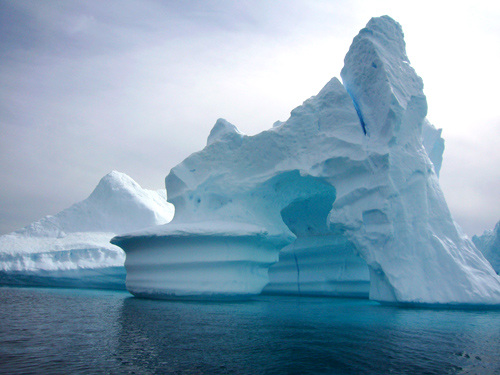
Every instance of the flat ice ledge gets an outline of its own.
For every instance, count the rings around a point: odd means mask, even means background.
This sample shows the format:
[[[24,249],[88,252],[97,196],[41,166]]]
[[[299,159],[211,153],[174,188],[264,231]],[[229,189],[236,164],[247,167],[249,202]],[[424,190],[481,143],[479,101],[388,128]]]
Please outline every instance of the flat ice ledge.
[[[268,268],[278,261],[279,250],[293,241],[295,237],[285,234],[271,234],[263,228],[248,223],[217,222],[181,223],[169,224],[115,237],[110,242],[121,247],[126,253],[125,267],[127,272],[126,287],[134,296],[162,299],[239,299],[259,294],[269,281]]]
[[[173,222],[164,225],[147,228],[129,233],[116,236],[111,239],[111,243],[120,246],[127,243],[134,242],[136,240],[151,239],[165,237],[190,237],[194,235],[198,237],[231,237],[235,236],[239,237],[243,237],[247,236],[252,237],[264,238],[270,241],[276,241],[277,244],[284,243],[285,245],[293,241],[296,237],[280,232],[275,234],[271,233],[263,227],[252,224],[239,222],[235,221],[231,222],[214,220],[209,222]]]

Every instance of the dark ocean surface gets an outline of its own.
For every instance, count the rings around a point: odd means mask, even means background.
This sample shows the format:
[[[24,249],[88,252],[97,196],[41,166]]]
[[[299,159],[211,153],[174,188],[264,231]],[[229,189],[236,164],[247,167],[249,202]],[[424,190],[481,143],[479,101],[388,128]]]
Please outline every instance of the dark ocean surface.
[[[18,288],[2,287],[0,291],[0,373],[13,374],[131,373],[140,374],[443,374],[500,374],[500,310],[440,310],[383,306],[369,300],[262,296],[243,302],[206,302],[156,301],[135,298],[126,292],[60,289]]]

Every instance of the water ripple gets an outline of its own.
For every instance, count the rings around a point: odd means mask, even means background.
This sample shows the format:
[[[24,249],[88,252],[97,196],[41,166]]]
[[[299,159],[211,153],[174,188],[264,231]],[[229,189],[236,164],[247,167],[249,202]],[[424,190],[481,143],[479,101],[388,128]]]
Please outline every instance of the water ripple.
[[[123,292],[41,289],[0,288],[0,372],[14,374],[67,373],[211,374],[500,374],[500,311],[482,311],[411,309],[383,306],[364,300],[352,300],[262,296],[246,302],[212,303],[153,301],[134,298]]]

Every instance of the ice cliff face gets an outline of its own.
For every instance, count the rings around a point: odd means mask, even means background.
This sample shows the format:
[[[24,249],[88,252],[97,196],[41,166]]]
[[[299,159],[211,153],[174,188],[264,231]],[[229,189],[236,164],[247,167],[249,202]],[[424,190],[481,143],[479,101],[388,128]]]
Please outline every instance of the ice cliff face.
[[[500,220],[493,230],[488,230],[484,232],[481,236],[473,236],[472,241],[490,263],[498,275],[500,272]]]
[[[500,281],[484,258],[455,226],[440,188],[435,170],[422,143],[422,128],[427,110],[422,81],[410,66],[400,25],[387,16],[372,19],[354,40],[345,59],[345,65],[341,73],[346,88],[353,100],[365,132],[364,143],[370,168],[364,178],[351,186],[348,194],[336,200],[329,217],[330,226],[340,228],[354,244],[370,269],[370,298],[380,301],[418,303],[500,303]]]
[[[125,271],[123,267],[125,256],[121,249],[108,242],[116,234],[149,226],[167,223],[173,217],[173,206],[167,202],[165,192],[159,192],[142,189],[137,183],[125,174],[113,171],[101,179],[98,185],[88,198],[53,216],[48,216],[18,231],[0,237],[0,283],[5,284],[85,287],[124,288]]]
[[[235,126],[224,120],[217,120],[204,149],[190,156],[171,170],[165,181],[170,201],[177,209],[171,224],[113,238],[112,242],[122,247],[127,252],[127,288],[136,295],[165,298],[232,296],[259,293],[266,284],[268,267],[280,257],[280,261],[270,269],[270,282],[264,291],[271,293],[299,293],[350,296],[368,296],[375,300],[394,303],[448,304],[500,304],[500,279],[477,249],[455,226],[436,178],[441,165],[444,143],[439,132],[426,119],[427,105],[422,82],[410,65],[400,24],[385,16],[372,19],[353,41],[341,73],[344,85],[334,77],[319,93],[292,111],[289,119],[284,123],[278,122],[269,130],[251,137],[241,134]]]

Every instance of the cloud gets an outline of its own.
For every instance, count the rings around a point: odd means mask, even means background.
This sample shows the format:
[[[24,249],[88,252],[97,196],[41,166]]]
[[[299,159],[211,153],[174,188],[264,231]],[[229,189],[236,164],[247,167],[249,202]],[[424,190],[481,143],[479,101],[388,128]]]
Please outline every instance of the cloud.
[[[471,147],[459,142],[481,132],[499,118],[491,86],[500,86],[498,49],[484,50],[486,45],[499,45],[499,36],[494,15],[496,10],[486,9],[469,17],[475,28],[458,29],[468,14],[466,8],[455,7],[456,18],[446,18],[440,13],[428,13],[426,1],[417,10],[404,7],[400,2],[334,1],[140,1],[118,0],[99,2],[5,0],[0,3],[0,129],[0,178],[2,182],[0,198],[0,234],[17,229],[47,214],[52,214],[88,196],[101,177],[114,168],[127,173],[145,187],[160,188],[170,168],[204,146],[208,133],[218,117],[224,117],[249,135],[269,128],[275,120],[286,120],[291,110],[319,90],[333,76],[338,76],[351,41],[371,16],[388,13],[403,24],[410,58],[426,85],[431,119],[448,140],[442,175],[443,186],[452,211],[469,232],[493,226],[499,208],[493,204],[465,205],[456,190],[490,199],[498,189],[498,181],[490,178],[482,191],[469,182],[491,173],[491,167],[479,162],[469,169],[471,177],[456,187],[453,182],[462,162],[456,149],[469,147],[475,160],[479,160],[483,141],[480,136]],[[463,56],[469,48],[476,56]],[[490,147],[493,160],[499,152]]]
[[[487,122],[473,134],[466,138],[459,136],[450,137],[446,141],[446,148],[441,177],[441,185],[456,221],[471,234],[480,234],[486,229],[493,229],[494,224],[500,220],[500,191],[499,187],[500,175],[500,154],[498,150],[498,141],[500,137],[500,120],[492,123]]]

